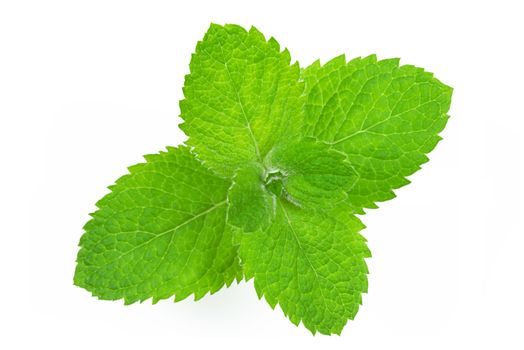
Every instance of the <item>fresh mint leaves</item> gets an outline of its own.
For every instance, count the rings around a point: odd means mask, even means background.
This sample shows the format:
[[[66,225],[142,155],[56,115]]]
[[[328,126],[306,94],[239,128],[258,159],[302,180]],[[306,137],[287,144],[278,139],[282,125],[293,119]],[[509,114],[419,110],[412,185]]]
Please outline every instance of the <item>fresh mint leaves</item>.
[[[232,244],[232,233],[226,226],[227,194],[231,182],[217,176],[203,166],[186,146],[175,148],[167,148],[167,152],[146,156],[146,163],[129,167],[130,174],[123,176],[110,188],[111,192],[97,203],[99,210],[92,214],[93,218],[85,226],[86,233],[81,237],[74,283],[85,288],[101,299],[124,299],[126,304],[153,298],[153,302],[174,296],[180,301],[193,293],[198,300],[209,292],[213,293],[243,276],[237,255],[237,249]]]
[[[179,301],[193,294],[196,300],[236,281],[253,279],[257,293],[273,307],[278,304],[294,324],[302,323],[313,333],[340,334],[348,319],[354,319],[367,287],[367,267],[365,261],[371,255],[360,232],[365,227],[356,216],[368,208],[377,208],[375,203],[393,198],[393,190],[408,183],[406,177],[418,170],[440,139],[438,134],[446,124],[452,90],[419,67],[399,66],[398,58],[379,61],[373,56],[348,61],[341,55],[322,66],[318,61],[304,69],[291,62],[290,54],[272,38],[268,40],[254,27],[247,31],[237,25],[211,26],[192,57],[184,88],[185,99],[181,103],[182,130],[189,136],[186,145],[145,157],[146,162],[129,168],[129,172],[110,187],[111,192],[97,203],[98,209],[86,225],[80,244],[74,282],[101,299],[123,299],[127,304],[152,298],[153,302],[172,297]]]

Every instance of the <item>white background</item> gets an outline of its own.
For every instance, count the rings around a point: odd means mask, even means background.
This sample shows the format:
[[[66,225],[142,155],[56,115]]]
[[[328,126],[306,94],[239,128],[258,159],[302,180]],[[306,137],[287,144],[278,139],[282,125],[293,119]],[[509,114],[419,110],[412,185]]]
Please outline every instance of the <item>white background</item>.
[[[516,2],[402,1],[339,1],[292,2],[266,1],[173,1],[169,2],[99,1],[2,1],[0,7],[0,222],[0,349],[236,349],[298,349],[523,349],[524,311],[524,186],[524,135],[523,11]],[[95,202],[107,192],[106,186],[126,172],[126,167],[142,160],[141,156],[183,142],[185,137],[177,128],[181,90],[191,54],[211,22],[256,25],[267,37],[273,36],[305,66],[319,58],[323,62],[344,52],[349,58],[377,53],[379,58],[402,57],[402,62],[424,67],[454,89],[451,117],[441,142],[421,171],[411,177],[412,184],[397,191],[398,197],[363,217],[373,258],[369,260],[371,286],[356,320],[349,322],[341,336],[312,336],[305,328],[292,326],[279,309],[274,311],[256,297],[252,283],[242,283],[198,301],[147,303],[124,307],[121,302],[99,301],[72,284],[78,240]]]

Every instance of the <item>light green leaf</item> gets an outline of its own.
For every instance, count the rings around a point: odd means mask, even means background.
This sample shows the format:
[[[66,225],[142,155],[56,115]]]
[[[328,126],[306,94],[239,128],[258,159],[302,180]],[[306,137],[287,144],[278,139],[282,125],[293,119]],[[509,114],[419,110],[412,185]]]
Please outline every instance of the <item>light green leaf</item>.
[[[260,229],[266,229],[273,220],[275,208],[275,198],[266,188],[263,183],[264,169],[256,163],[252,163],[238,170],[233,180],[233,184],[228,194],[228,223],[240,228],[246,232],[251,232]]]
[[[399,59],[377,61],[375,55],[346,62],[342,55],[321,66],[318,61],[302,71],[272,37],[268,40],[254,27],[247,31],[236,25],[213,25],[197,45],[184,86],[184,100],[180,102],[182,122],[180,127],[188,136],[187,145],[146,157],[146,163],[130,167],[130,174],[120,178],[105,197],[97,203],[99,209],[85,226],[85,234],[81,237],[74,282],[101,299],[124,299],[127,304],[152,298],[153,302],[174,296],[178,301],[194,293],[196,300],[244,277],[253,279],[259,297],[263,296],[273,308],[278,304],[293,323],[302,323],[313,333],[340,334],[348,319],[354,319],[367,287],[367,267],[364,259],[371,255],[360,232],[364,227],[355,214],[364,214],[364,209],[377,207],[375,203],[393,198],[393,190],[408,183],[407,177],[419,169],[440,139],[438,135],[446,125],[452,90],[419,67],[399,66]]]
[[[297,326],[301,321],[312,333],[319,332],[325,334],[340,333],[348,319],[354,319],[362,300],[361,294],[367,292],[367,268],[364,258],[371,256],[364,239],[358,232],[364,227],[357,218],[338,208],[328,211],[305,210],[283,200],[279,199],[277,203],[276,217],[274,222],[267,230],[246,234],[237,234],[240,238],[240,254],[246,278],[254,278],[254,283],[259,297],[264,296],[273,309],[278,303],[288,318]]]
[[[339,56],[323,66],[316,62],[303,71],[307,96],[305,133],[344,153],[359,175],[359,179],[350,194],[348,202],[361,213],[363,208],[376,208],[375,202],[394,198],[393,190],[410,182],[405,177],[415,173],[428,159],[425,154],[431,151],[440,139],[438,133],[442,131],[448,119],[447,112],[450,105],[452,90],[422,69],[407,65],[399,67],[399,59],[377,61],[375,56],[354,59],[347,64],[344,56]]]
[[[241,228],[246,232],[264,229],[271,223],[275,214],[275,207],[276,199],[280,198],[302,208],[327,208],[335,206],[347,198],[347,194],[355,183],[358,177],[351,165],[346,160],[346,155],[312,139],[306,139],[290,144],[283,144],[272,149],[264,160],[264,167],[254,162],[238,170],[233,180],[233,184],[228,195],[229,208],[228,215],[228,223]]]
[[[290,65],[290,56],[287,50],[280,52],[280,45],[272,38],[267,41],[261,33],[253,27],[248,31],[236,25],[219,26],[212,24],[203,40],[199,42],[190,62],[190,74],[186,76],[184,88],[185,99],[180,103],[181,115],[185,122],[179,126],[189,137],[187,144],[194,147],[199,157],[220,175],[232,177],[236,169],[250,162],[261,162],[269,150],[283,138],[289,141],[298,138],[303,122],[304,84],[299,81],[300,69],[297,63]]]
[[[224,285],[230,285],[234,279],[242,277],[236,250],[232,245],[231,231],[225,230],[226,206],[226,196],[230,182],[218,177],[205,168],[186,147],[172,148],[159,154],[146,156],[147,162],[130,167],[130,174],[123,176],[110,188],[111,192],[97,203],[99,210],[92,214],[92,218],[85,226],[85,232],[80,241],[81,248],[78,254],[74,283],[88,290],[101,299],[124,299],[126,304],[153,298],[153,302],[175,295],[176,300],[181,300],[193,293],[197,300],[209,292],[214,293]]]
[[[287,143],[276,147],[269,153],[264,161],[268,174],[277,174],[276,179],[281,182],[284,195],[288,201],[292,202],[301,207],[331,207],[347,198],[347,194],[352,188],[358,179],[358,175],[347,160],[347,156],[343,153],[337,151],[322,143],[317,142],[313,139],[305,139],[291,144]]]

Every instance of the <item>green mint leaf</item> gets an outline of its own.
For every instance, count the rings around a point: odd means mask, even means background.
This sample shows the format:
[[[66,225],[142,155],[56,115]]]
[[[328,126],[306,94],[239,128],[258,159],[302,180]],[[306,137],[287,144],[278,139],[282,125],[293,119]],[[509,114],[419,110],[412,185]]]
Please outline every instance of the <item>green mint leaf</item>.
[[[305,139],[295,143],[278,145],[270,151],[264,160],[264,167],[254,162],[238,170],[233,180],[233,184],[228,194],[229,209],[227,222],[248,232],[264,229],[272,222],[276,208],[276,200],[280,198],[302,208],[332,207],[347,199],[347,195],[357,180],[358,176],[348,161],[346,155],[312,139]]]
[[[184,146],[146,157],[146,162],[134,166],[110,188],[111,192],[96,204],[99,208],[86,225],[80,244],[74,282],[101,299],[123,299],[127,304],[152,298],[153,302],[173,296],[179,301],[193,294],[198,299],[244,277],[253,278],[256,292],[274,308],[278,304],[294,324],[303,323],[312,333],[339,334],[348,320],[355,317],[367,288],[367,267],[365,261],[371,255],[360,232],[365,227],[354,214],[365,214],[364,208],[377,208],[375,203],[393,198],[393,191],[409,182],[406,178],[428,161],[426,154],[435,147],[447,122],[452,90],[423,69],[408,65],[399,66],[399,59],[378,60],[373,56],[347,61],[342,55],[321,66],[318,61],[303,70],[273,38],[267,40],[254,26],[248,31],[236,25],[212,25],[197,45],[183,89],[185,98],[180,104],[183,130],[189,138]]]
[[[259,164],[249,164],[243,168],[239,169],[233,179],[233,183],[228,194],[228,218],[227,222],[232,225],[240,228],[245,232],[252,232],[261,229],[267,228],[272,222],[274,215],[274,197],[264,185],[264,170]]]
[[[287,200],[301,207],[330,207],[346,199],[347,195],[358,179],[358,175],[349,162],[345,154],[332,149],[328,145],[318,142],[313,139],[307,138],[295,143],[289,143],[277,146],[269,153],[264,161],[268,174],[277,174],[276,178],[281,185],[284,196]]]
[[[186,147],[168,148],[167,152],[146,156],[147,162],[130,167],[130,174],[123,176],[110,188],[111,192],[97,203],[99,210],[92,214],[92,218],[85,226],[85,233],[81,238],[74,280],[75,284],[88,290],[101,299],[124,299],[126,304],[153,298],[153,302],[175,295],[176,300],[181,300],[193,293],[197,300],[209,292],[214,293],[224,285],[230,285],[234,279],[241,276],[236,250],[233,246],[230,231],[225,229],[226,207],[226,196],[230,182],[216,176],[204,167]]]
[[[306,134],[326,143],[335,149],[344,153],[360,176],[349,196],[348,202],[361,213],[363,208],[376,208],[375,202],[388,200],[394,197],[393,190],[409,183],[406,177],[420,169],[420,165],[428,161],[425,154],[431,151],[441,138],[437,134],[443,130],[448,119],[447,112],[450,106],[452,89],[434,78],[432,74],[413,66],[399,66],[399,59],[393,59],[378,61],[375,56],[354,59],[347,64],[344,56],[339,56],[321,67],[318,61],[303,71],[308,99],[306,106]]]
[[[261,162],[270,149],[282,139],[291,140],[299,136],[302,126],[304,98],[303,94],[304,84],[299,81],[300,69],[297,63],[290,65],[290,53],[286,50],[280,52],[280,45],[273,39],[266,41],[263,35],[253,27],[248,31],[236,25],[217,26],[212,24],[203,40],[199,42],[190,64],[190,74],[186,76],[184,88],[185,99],[180,103],[181,117],[185,122],[179,126],[189,137],[187,144],[194,147],[199,157],[219,174],[231,177],[237,169],[247,162]]]
[[[293,323],[297,325],[301,322],[313,333],[318,332],[325,334],[340,333],[348,319],[353,319],[361,303],[361,294],[367,291],[367,268],[364,258],[371,256],[364,239],[358,232],[364,227],[356,217],[349,215],[339,208],[327,211],[304,210],[279,198],[277,202],[276,216],[274,223],[266,230],[240,236],[240,254],[246,278],[254,278],[254,283],[259,297],[263,296],[273,308],[278,304]]]

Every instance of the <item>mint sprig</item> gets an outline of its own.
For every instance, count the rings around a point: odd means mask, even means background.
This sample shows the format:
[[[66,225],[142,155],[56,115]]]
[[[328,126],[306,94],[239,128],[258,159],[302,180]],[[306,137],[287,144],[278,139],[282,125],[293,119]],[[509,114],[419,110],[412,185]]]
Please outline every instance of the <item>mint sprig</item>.
[[[192,57],[184,88],[185,99],[181,103],[182,130],[190,137],[185,145],[145,157],[147,162],[129,167],[129,172],[110,187],[111,192],[97,203],[98,209],[86,225],[80,244],[74,282],[101,299],[123,299],[127,304],[152,298],[154,302],[175,296],[176,302],[194,294],[196,300],[236,281],[253,278],[257,293],[273,307],[278,304],[294,324],[302,323],[313,333],[340,334],[348,319],[354,319],[367,287],[367,267],[365,261],[371,255],[360,232],[365,227],[356,216],[380,202],[394,197],[393,190],[408,183],[407,177],[419,169],[440,139],[438,134],[446,124],[452,90],[424,70],[411,66],[400,66],[397,59],[379,61],[373,56],[346,61],[342,55],[323,65],[317,62],[302,70],[273,38],[267,40],[255,27],[247,31],[237,25],[211,26]]]

